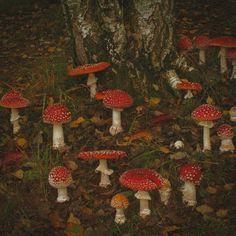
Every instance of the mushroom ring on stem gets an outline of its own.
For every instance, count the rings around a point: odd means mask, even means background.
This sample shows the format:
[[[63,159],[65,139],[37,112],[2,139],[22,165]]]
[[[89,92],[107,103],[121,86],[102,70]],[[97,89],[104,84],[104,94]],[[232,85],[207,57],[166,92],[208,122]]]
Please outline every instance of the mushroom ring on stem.
[[[97,87],[97,78],[96,78],[94,73],[97,72],[105,70],[105,69],[111,65],[110,63],[106,62],[98,62],[100,63],[91,64],[87,64],[80,66],[77,67],[69,71],[68,74],[70,76],[74,76],[88,74],[87,85],[90,89],[90,98],[93,99],[96,93]]]
[[[183,198],[183,203],[186,203],[188,207],[189,206],[195,206],[197,202],[196,199],[196,190],[195,185],[199,185],[203,175],[201,169],[199,165],[195,164],[186,164],[180,167],[179,173],[180,179],[185,182],[184,185],[181,190],[183,195],[182,200]]]
[[[156,189],[159,189],[159,192],[161,196],[160,198],[163,203],[166,205],[170,196],[170,191],[171,189],[170,182],[166,180],[159,174],[153,170],[144,168],[139,168],[137,169],[132,169],[125,172],[120,176],[119,180],[122,185],[133,190],[138,190],[138,191],[135,195],[136,198],[140,200],[140,213],[139,213],[142,218],[144,218],[149,215],[150,215],[151,211],[149,207],[149,203],[148,201],[152,199],[148,191]]]
[[[95,172],[99,172],[101,173],[101,177],[100,181],[99,186],[106,188],[107,186],[111,185],[111,181],[110,181],[109,177],[113,172],[113,170],[108,168],[107,161],[107,160],[112,159],[117,159],[127,157],[127,153],[123,151],[111,150],[100,150],[96,151],[92,151],[80,152],[78,155],[78,157],[86,160],[89,159],[98,159],[99,161],[99,165],[96,169]]]
[[[49,174],[48,180],[50,185],[58,190],[58,193],[57,202],[61,203],[67,201],[69,201],[69,197],[67,192],[67,188],[71,183],[72,185],[73,180],[70,172],[66,167],[62,166],[57,166],[53,168],[52,169]]]
[[[20,129],[19,118],[20,118],[18,109],[20,108],[27,107],[29,104],[30,103],[28,99],[24,98],[21,93],[15,90],[12,90],[8,92],[1,98],[0,102],[0,106],[11,109],[11,113],[10,122],[12,123],[13,127],[13,134],[14,134],[18,133]]]
[[[203,104],[196,108],[192,113],[192,119],[198,121],[200,126],[203,126],[203,151],[209,150],[210,151],[211,150],[210,133],[210,128],[214,127],[213,126],[213,121],[216,120],[220,119],[222,115],[218,108],[215,107],[215,106],[207,104]]]
[[[121,110],[122,112],[124,108],[128,108],[129,107],[133,104],[133,100],[131,96],[126,92],[122,90],[116,89],[112,90],[107,90],[103,99],[103,103],[105,107],[112,109],[112,125],[109,130],[111,135],[113,135],[113,136],[123,131],[123,130],[121,123]]]

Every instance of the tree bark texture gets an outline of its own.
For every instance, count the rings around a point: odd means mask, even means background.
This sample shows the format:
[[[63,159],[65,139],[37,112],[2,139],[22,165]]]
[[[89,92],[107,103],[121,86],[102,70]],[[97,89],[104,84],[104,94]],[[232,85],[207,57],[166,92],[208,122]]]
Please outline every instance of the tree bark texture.
[[[133,85],[139,87],[144,86],[148,79],[157,77],[157,73],[165,67],[165,58],[173,50],[173,0],[79,0],[64,0],[72,26],[78,64],[84,64],[103,61],[111,62],[114,69],[117,73],[114,73],[114,77],[124,77],[129,78],[134,82]]]

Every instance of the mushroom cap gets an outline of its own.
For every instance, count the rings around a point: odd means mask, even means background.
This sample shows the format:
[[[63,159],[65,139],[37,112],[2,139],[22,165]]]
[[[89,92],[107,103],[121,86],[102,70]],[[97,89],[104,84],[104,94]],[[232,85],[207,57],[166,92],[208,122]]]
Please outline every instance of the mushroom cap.
[[[92,151],[80,152],[78,155],[79,158],[86,159],[116,159],[120,158],[127,157],[127,153],[123,151],[115,150],[99,150],[95,151]]]
[[[226,54],[226,58],[232,59],[236,59],[236,48],[229,48],[231,49],[227,49]]]
[[[131,96],[126,92],[122,90],[116,89],[112,90],[107,90],[103,99],[103,103],[105,107],[113,109],[114,108],[121,109],[129,107],[133,104],[133,100]]]
[[[107,92],[111,91],[113,89],[106,89],[108,90],[104,90],[96,93],[95,95],[95,99],[98,100],[103,100]]]
[[[111,200],[111,207],[116,208],[126,209],[128,207],[129,203],[128,198],[122,194],[117,194],[113,196]]]
[[[4,95],[3,96],[0,101],[0,106],[8,108],[20,108],[27,107],[29,104],[29,100],[23,97],[21,93],[15,90],[11,90]]]
[[[226,36],[225,37],[221,37],[215,38],[209,40],[209,45],[211,46],[215,46],[226,47],[231,48],[236,47],[236,37],[232,37]]]
[[[48,106],[45,110],[43,114],[43,121],[46,123],[54,124],[55,123],[65,123],[71,120],[71,114],[67,107],[65,105],[57,103],[55,103],[53,104]]]
[[[184,36],[180,38],[178,44],[180,49],[185,50],[191,50],[192,48],[192,42],[190,38],[186,36]]]
[[[126,187],[134,190],[138,190],[147,191],[162,187],[162,186],[164,182],[164,178],[159,174],[153,170],[145,168],[138,168],[136,169],[132,169],[125,172],[121,175],[119,179],[120,183]]]
[[[77,67],[69,71],[68,74],[69,76],[73,76],[87,74],[93,73],[105,70],[105,69],[111,65],[110,63],[106,62],[98,62],[100,63],[91,64],[87,64],[80,66]]]
[[[203,176],[201,169],[201,167],[197,164],[186,164],[182,166],[181,166],[179,170],[180,179],[185,182],[192,182],[194,184],[199,184]]]
[[[202,90],[202,87],[200,83],[184,82],[180,83],[179,82],[176,86],[177,89],[187,90],[191,90],[200,91]]]
[[[210,39],[209,38],[209,37],[205,35],[201,35],[201,36],[196,37],[195,42],[195,47],[199,49],[203,49],[207,47]]]
[[[234,135],[234,133],[231,125],[227,124],[223,124],[219,126],[217,131],[217,135],[221,138],[232,138]]]
[[[222,115],[219,109],[212,105],[206,104],[202,104],[193,111],[191,115],[194,120],[201,121],[211,121],[215,120],[220,119]]]
[[[49,174],[48,180],[50,185],[55,188],[65,188],[67,187],[73,182],[72,177],[70,172],[66,167],[62,166],[57,166],[53,168],[52,168]]]

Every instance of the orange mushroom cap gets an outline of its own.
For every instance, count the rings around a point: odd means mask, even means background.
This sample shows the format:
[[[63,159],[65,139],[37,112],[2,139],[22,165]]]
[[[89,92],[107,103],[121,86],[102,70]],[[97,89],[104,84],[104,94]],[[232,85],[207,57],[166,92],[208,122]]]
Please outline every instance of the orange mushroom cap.
[[[178,83],[176,86],[177,89],[193,90],[197,91],[201,91],[202,89],[202,87],[200,83],[199,83],[183,82],[182,83]]]
[[[126,209],[128,207],[129,203],[128,198],[122,194],[116,194],[116,196],[115,194],[111,200],[111,206],[115,208],[119,208]]]

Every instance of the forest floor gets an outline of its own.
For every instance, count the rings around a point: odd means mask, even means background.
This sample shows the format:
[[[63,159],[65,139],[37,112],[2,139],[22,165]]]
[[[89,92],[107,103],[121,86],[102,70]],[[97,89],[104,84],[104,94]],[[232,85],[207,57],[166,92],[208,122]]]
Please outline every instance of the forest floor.
[[[236,153],[219,153],[220,140],[217,136],[217,126],[223,123],[231,124],[236,134],[236,124],[229,121],[229,109],[236,104],[235,93],[236,81],[231,81],[220,75],[217,59],[212,58],[218,54],[214,49],[209,50],[209,63],[205,66],[196,68],[194,72],[182,72],[182,76],[190,76],[204,85],[204,92],[197,94],[193,99],[183,100],[183,93],[174,91],[167,85],[158,84],[167,91],[154,91],[150,96],[141,100],[134,97],[134,105],[122,114],[127,131],[115,137],[110,136],[107,128],[111,122],[111,114],[109,109],[105,109],[100,101],[92,102],[88,100],[88,90],[82,81],[67,77],[67,68],[72,62],[72,42],[66,31],[60,4],[33,0],[22,0],[20,5],[16,0],[0,1],[0,23],[1,37],[0,60],[1,65],[0,82],[0,96],[10,89],[20,90],[33,104],[21,111],[21,129],[18,135],[12,136],[12,127],[9,121],[9,110],[4,108],[0,109],[0,227],[0,236],[84,236],[99,235],[140,236],[158,236],[213,235],[230,236],[235,235],[236,227],[235,189]],[[220,36],[236,36],[236,4],[235,0],[217,1],[200,1],[178,0],[175,5],[176,19],[176,40],[183,35],[193,38],[200,34],[207,34],[211,37]],[[157,192],[153,190],[151,205],[152,215],[142,220],[138,215],[138,202],[134,197],[134,192],[120,185],[117,179],[124,171],[135,167],[147,167],[155,170],[170,180],[173,189],[168,206],[161,204]],[[64,126],[68,151],[61,153],[51,150],[52,127],[42,122],[42,112],[52,97],[57,101],[63,101],[69,108],[72,113],[72,121]],[[94,170],[98,162],[79,160],[76,154],[82,150],[119,149],[128,152],[128,159],[110,161],[109,166],[115,170],[111,178],[112,186],[105,189],[98,186],[99,176]],[[191,119],[190,114],[199,105],[206,102],[218,105],[224,115],[211,130],[211,139],[213,149],[211,153],[202,153],[199,149],[202,144],[202,128]],[[179,180],[178,171],[181,164],[195,162],[200,164],[204,173],[203,180],[197,188],[197,206],[192,208],[182,204],[180,189],[183,183]],[[56,203],[56,191],[48,183],[48,174],[52,166],[64,165],[71,170],[74,182],[69,188],[70,201],[62,204]],[[130,205],[126,212],[127,222],[121,226],[114,223],[115,210],[110,207],[110,200],[115,193],[124,193],[129,199]],[[173,119],[159,123],[152,123],[154,117],[161,112],[170,115]],[[23,158],[10,163],[4,163],[5,158],[14,152],[23,153]],[[181,139],[185,146],[179,151],[169,144]],[[197,51],[193,51],[190,58],[197,58]],[[101,84],[101,89],[108,88]]]

